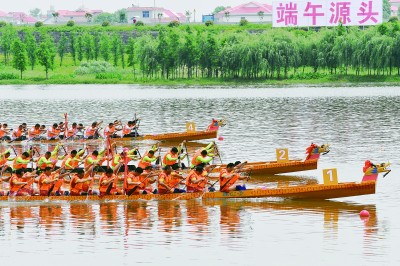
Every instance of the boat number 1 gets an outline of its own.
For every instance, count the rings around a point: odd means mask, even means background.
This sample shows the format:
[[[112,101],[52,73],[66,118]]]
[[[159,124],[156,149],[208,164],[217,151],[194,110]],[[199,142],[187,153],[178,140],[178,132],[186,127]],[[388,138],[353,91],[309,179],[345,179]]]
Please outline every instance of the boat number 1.
[[[325,169],[323,170],[323,174],[324,184],[327,185],[331,185],[338,184],[337,168],[333,168],[331,169]]]
[[[280,149],[276,149],[276,154],[277,162],[287,162],[289,159],[288,153],[288,149],[286,148],[278,148]]]
[[[196,124],[193,122],[187,122],[186,125],[186,131],[189,132],[196,132]]]

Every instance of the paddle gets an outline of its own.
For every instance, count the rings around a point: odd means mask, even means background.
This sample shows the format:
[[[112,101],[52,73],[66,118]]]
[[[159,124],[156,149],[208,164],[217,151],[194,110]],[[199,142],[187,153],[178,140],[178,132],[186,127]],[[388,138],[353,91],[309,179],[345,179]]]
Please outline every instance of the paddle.
[[[48,196],[50,196],[56,185],[56,184],[58,185],[60,185],[56,183],[61,182],[63,182],[63,177],[69,174],[67,173],[65,173],[61,175],[60,176],[58,180],[52,180],[55,181],[51,187],[48,192]],[[62,170],[62,169],[66,168],[64,167],[61,168],[56,171],[59,172],[57,171],[61,172]]]
[[[187,157],[186,155],[188,164],[187,167],[191,168],[190,167],[190,162],[189,155],[186,143],[185,141],[184,146],[186,151]]]
[[[220,188],[220,192],[221,191],[228,185],[230,181],[233,177],[234,176],[230,177]],[[247,162],[243,162],[243,163],[239,165],[239,168],[234,170],[233,173],[238,173],[240,170],[241,172],[241,170],[246,163],[247,165]],[[218,178],[217,182],[219,180]]]
[[[392,170],[388,170],[383,176],[383,178],[387,176],[391,171]]]
[[[29,187],[30,186],[34,183],[35,180],[34,180],[36,172],[37,171],[32,172],[30,175],[31,179],[25,184],[21,186],[18,190],[13,193],[13,196],[18,194],[19,190],[20,191],[27,186]]]
[[[122,163],[120,163],[118,167],[118,169],[117,167],[115,172],[114,170],[114,173],[116,176],[112,182],[111,181],[107,188],[106,193],[106,195],[110,195],[110,193],[114,184],[116,184],[118,180],[118,173],[122,165]]]
[[[223,164],[222,159],[220,155],[220,153],[218,147],[216,143],[214,143],[214,148],[217,153],[220,160],[220,163]]]

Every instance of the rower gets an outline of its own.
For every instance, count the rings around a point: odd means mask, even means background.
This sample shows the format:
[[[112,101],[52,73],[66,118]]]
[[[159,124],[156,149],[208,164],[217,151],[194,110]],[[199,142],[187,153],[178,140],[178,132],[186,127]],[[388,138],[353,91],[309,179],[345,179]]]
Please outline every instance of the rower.
[[[148,194],[148,193],[145,189],[145,185],[141,176],[144,171],[141,167],[136,167],[134,171],[129,173],[125,181],[124,188],[125,186],[125,193],[127,194],[134,189],[136,190],[131,194],[135,195],[142,194]]]
[[[211,153],[214,148],[215,143],[213,142],[212,141],[209,145],[204,148],[197,150],[194,155],[191,162],[191,167],[192,169],[201,164],[205,164],[205,165],[212,161],[212,160],[215,155]]]
[[[122,129],[121,137],[127,138],[128,137],[137,137],[138,135],[136,129],[137,131],[136,124],[132,121],[128,121],[127,123]],[[135,130],[134,132],[132,131]]]
[[[152,165],[152,163],[156,161],[159,157],[156,157],[155,154],[155,150],[153,149],[154,147],[148,151],[145,152],[143,157],[140,160],[138,166],[142,168],[142,169],[146,169],[147,167],[151,167],[155,168],[157,167],[156,165]],[[157,149],[157,145],[155,148]]]
[[[44,171],[48,167],[52,169],[55,165],[55,161],[54,163],[51,159],[50,161],[51,153],[52,152],[47,151],[44,155],[40,156],[40,157],[37,162],[37,168],[38,168],[42,171]]]
[[[28,164],[30,163],[32,159],[29,157],[31,157],[29,152],[24,152],[19,156],[15,157],[13,161],[13,170],[24,169],[26,169]]]
[[[60,139],[60,135],[61,131],[60,128],[59,128],[57,123],[54,123],[52,127],[49,127],[48,131],[47,129],[47,140],[53,140]]]
[[[62,168],[61,168],[55,171],[52,171],[53,167],[46,167],[43,171],[39,178],[38,184],[39,192],[40,196],[49,196],[53,194],[57,196],[60,196],[64,193],[59,188],[54,191],[53,191],[56,184],[62,177],[67,175],[70,173],[65,173],[60,175],[60,172],[64,169]]]
[[[200,192],[204,190],[205,186],[208,182],[208,175],[207,171],[204,170],[203,165],[198,165],[193,171],[192,169],[186,179],[186,183],[187,191],[190,192]]]
[[[187,141],[183,141],[178,147],[173,147],[168,153],[164,155],[162,162],[162,166],[164,167],[168,165],[171,166],[178,163],[181,160],[185,158],[186,154],[180,156],[182,149],[183,144]]]
[[[17,196],[28,196],[33,195],[34,191],[31,187],[34,181],[34,177],[36,176],[36,172],[35,171],[31,173],[25,173],[25,169],[19,169],[15,171],[10,180],[10,195]]]
[[[8,125],[7,124],[3,124],[2,127],[0,124],[0,141],[6,140],[4,141],[10,141],[11,139],[11,137],[7,135],[11,134],[9,133],[12,131],[8,129]]]
[[[61,167],[65,167],[66,170],[69,170],[73,172],[78,168],[79,164],[79,162],[81,162],[80,156],[86,151],[84,150],[80,150],[78,153],[76,150],[72,150],[69,155],[64,158],[62,162]]]
[[[41,140],[41,136],[40,138],[41,133],[42,133],[40,124],[37,124],[29,130],[28,133],[29,140]]]
[[[90,155],[85,159],[84,164],[85,169],[86,169],[92,165],[99,165],[95,167],[97,171],[103,171],[103,169],[101,166],[105,159],[103,157],[105,150],[106,149],[104,149],[99,152],[96,150],[93,151],[91,155]]]
[[[23,126],[24,125],[19,125],[18,128],[15,129],[12,134],[12,137],[11,137],[13,141],[21,141],[26,140],[26,136],[23,134],[25,134],[25,130]]]
[[[116,183],[115,181],[118,180],[117,172],[119,168],[120,167],[115,167],[115,169],[114,170],[110,168],[106,170],[106,171],[102,176],[99,181],[99,186],[100,196],[111,195],[121,195],[123,194],[122,190],[117,188]],[[108,191],[110,184],[112,187],[108,194],[107,193],[107,189]]]
[[[116,134],[116,131],[121,130],[116,128],[117,125],[120,125],[119,121],[115,121],[114,123],[109,123],[109,125],[108,126],[104,128],[104,138],[110,137],[113,138],[118,138],[121,137]]]
[[[66,134],[66,140],[68,139],[75,138],[77,134],[79,131],[77,123],[74,122],[71,126],[69,129],[68,127],[68,129],[65,134]]]
[[[84,138],[87,139],[95,139],[99,138],[99,132],[98,134],[99,128],[99,127],[102,122],[98,123],[97,122],[93,122],[91,126],[88,126],[84,132]]]
[[[234,186],[237,181],[239,180],[243,180],[248,178],[248,176],[241,176],[238,172],[242,166],[246,164],[248,162],[243,162],[245,163],[238,164],[236,167],[234,163],[229,163],[226,167],[226,168],[221,169],[219,177],[220,187],[220,191],[223,192],[237,191],[246,190],[246,188],[244,184]]]
[[[7,164],[8,161],[13,161],[14,159],[15,158],[10,158],[11,153],[11,149],[10,148],[8,149],[2,153],[0,153],[0,170],[1,176],[6,171],[12,173],[12,168],[8,165]]]
[[[88,195],[89,193],[89,184],[91,183],[92,179],[91,175],[94,165],[91,165],[88,169],[87,171],[82,170],[84,169],[78,168],[76,174],[74,174],[70,182],[70,195],[73,196]]]
[[[176,187],[182,182],[182,177],[172,173],[172,169],[170,165],[166,165],[163,169],[162,173],[158,176],[158,193],[161,194],[178,193],[182,193],[186,190],[182,190]]]

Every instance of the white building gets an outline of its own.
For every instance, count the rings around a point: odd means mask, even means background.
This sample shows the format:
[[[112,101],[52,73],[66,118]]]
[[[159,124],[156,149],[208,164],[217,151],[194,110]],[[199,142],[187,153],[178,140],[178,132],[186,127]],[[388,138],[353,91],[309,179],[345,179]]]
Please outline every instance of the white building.
[[[13,18],[13,16],[5,12],[1,11],[0,12],[0,21],[3,21],[8,23],[12,22]]]
[[[215,15],[215,22],[237,23],[244,19],[250,22],[257,23],[261,23],[265,22],[272,23],[272,5],[268,4],[263,4],[254,1],[226,9],[220,12]]]
[[[176,13],[170,10],[160,7],[145,7],[133,6],[128,8],[127,9],[127,17],[130,22],[134,20],[138,21],[142,21],[146,24],[147,23],[167,23],[176,20],[182,22],[186,22],[186,16],[181,13]]]
[[[59,10],[55,11],[53,10],[47,11],[47,18],[44,22],[44,24],[65,24],[69,21],[73,21],[78,24],[82,24],[87,23],[89,22],[89,18],[87,14],[91,14],[90,20],[93,21],[95,17],[104,12],[101,10],[90,10],[82,7],[74,11],[64,10]]]

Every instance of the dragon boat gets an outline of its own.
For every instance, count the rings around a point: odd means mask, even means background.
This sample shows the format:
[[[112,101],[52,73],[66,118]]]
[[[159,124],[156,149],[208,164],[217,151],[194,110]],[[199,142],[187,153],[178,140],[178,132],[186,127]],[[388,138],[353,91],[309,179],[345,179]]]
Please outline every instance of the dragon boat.
[[[161,141],[170,142],[176,142],[201,140],[206,139],[212,139],[217,137],[219,127],[223,127],[226,121],[222,120],[213,119],[211,125],[205,130],[196,130],[196,124],[190,122],[186,124],[186,132],[177,132],[154,134],[149,134],[141,136],[134,137],[130,137],[112,138],[113,142],[121,143],[134,141],[149,140]],[[59,139],[51,140],[44,139],[38,140],[33,140],[11,141],[11,143],[16,144],[30,143],[41,144],[48,144],[57,143],[61,141],[76,143],[76,142],[87,143],[96,143],[101,142],[106,140],[102,138],[94,139],[72,138],[71,139],[63,140]],[[3,143],[7,144],[7,141],[3,141]]]
[[[307,156],[305,160],[289,160],[288,151],[287,149],[276,149],[277,161],[255,162],[248,162],[242,171],[250,172],[255,175],[271,175],[285,173],[296,172],[300,171],[313,170],[317,169],[318,165],[318,161],[321,155],[324,155],[330,152],[329,144],[324,144],[320,146],[313,144],[306,149]],[[223,164],[221,165],[214,165],[215,167],[212,171],[213,173],[221,171],[221,167],[227,167]]]

